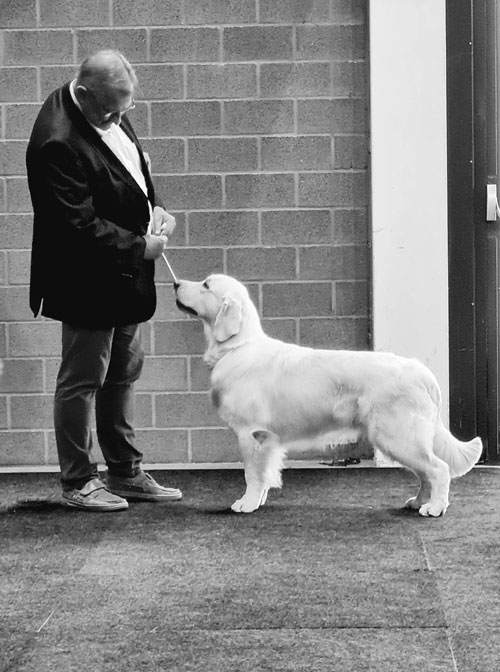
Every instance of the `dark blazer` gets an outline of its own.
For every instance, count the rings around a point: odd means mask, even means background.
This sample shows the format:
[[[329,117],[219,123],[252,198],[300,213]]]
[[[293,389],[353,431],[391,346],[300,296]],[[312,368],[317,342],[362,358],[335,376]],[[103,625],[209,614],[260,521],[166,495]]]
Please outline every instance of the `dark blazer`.
[[[144,261],[145,242],[144,237],[149,221],[148,199],[132,176],[74,104],[67,84],[51,94],[42,106],[34,125],[26,155],[29,188],[34,211],[34,219],[30,290],[30,306],[35,316],[41,311],[44,316],[86,328],[104,328],[147,321],[156,309],[156,294],[154,282],[154,261]],[[124,115],[120,127],[137,145],[148,190],[148,196],[152,205],[157,204],[151,177],[138,141],[130,123]]]

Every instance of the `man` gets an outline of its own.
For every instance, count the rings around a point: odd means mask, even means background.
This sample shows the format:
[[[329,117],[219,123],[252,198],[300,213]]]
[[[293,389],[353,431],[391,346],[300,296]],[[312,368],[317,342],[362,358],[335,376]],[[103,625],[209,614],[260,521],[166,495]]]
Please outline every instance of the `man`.
[[[177,488],[164,488],[140,468],[143,455],[136,446],[133,425],[133,385],[140,375],[144,358],[139,336],[139,324],[151,318],[155,310],[154,260],[162,254],[176,220],[163,209],[155,194],[146,160],[126,113],[133,108],[137,78],[129,62],[118,51],[104,50],[93,55],[82,63],[76,79],[48,95],[35,122],[27,152],[28,181],[34,212],[34,224],[31,268],[30,305],[33,312],[62,322],[62,359],[57,379],[54,406],[54,419],[64,504],[92,511],[114,511],[128,508],[128,498],[152,501],[178,500],[183,496]],[[96,464],[91,460],[92,439],[91,424],[94,405],[98,440],[107,466],[106,484],[99,477]]]

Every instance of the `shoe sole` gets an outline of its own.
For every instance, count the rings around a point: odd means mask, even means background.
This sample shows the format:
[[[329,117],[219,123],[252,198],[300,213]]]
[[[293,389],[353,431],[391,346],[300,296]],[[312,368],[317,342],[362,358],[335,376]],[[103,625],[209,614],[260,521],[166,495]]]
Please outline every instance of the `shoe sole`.
[[[76,508],[80,510],[84,510],[92,512],[112,512],[124,510],[128,510],[128,502],[125,506],[125,504],[106,506],[101,505],[93,506],[82,504],[70,501],[66,499],[62,498],[62,502],[64,506],[71,508]]]
[[[128,501],[154,501],[158,502],[167,501],[178,501],[182,499],[182,494],[168,496],[150,494],[144,493],[132,493],[129,491],[123,491],[111,489],[108,487],[109,491],[116,495],[124,498]]]

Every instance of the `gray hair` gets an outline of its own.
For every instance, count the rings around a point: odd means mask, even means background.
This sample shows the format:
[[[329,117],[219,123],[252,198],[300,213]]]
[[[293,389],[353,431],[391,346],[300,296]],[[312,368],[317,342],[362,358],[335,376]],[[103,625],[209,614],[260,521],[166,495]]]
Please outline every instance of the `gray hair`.
[[[127,59],[118,50],[108,49],[99,51],[85,59],[80,66],[77,76],[77,85],[82,85],[92,90],[101,90],[104,88],[113,88],[127,94],[133,91],[139,82],[133,68]]]

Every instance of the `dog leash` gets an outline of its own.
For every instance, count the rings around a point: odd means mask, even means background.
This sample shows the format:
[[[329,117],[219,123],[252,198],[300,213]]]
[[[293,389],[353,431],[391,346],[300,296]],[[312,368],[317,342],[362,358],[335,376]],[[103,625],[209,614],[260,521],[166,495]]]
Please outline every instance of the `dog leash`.
[[[174,283],[175,284],[179,284],[174,272],[165,254],[165,253],[162,252],[162,256],[166,264],[170,274],[172,276]]]

